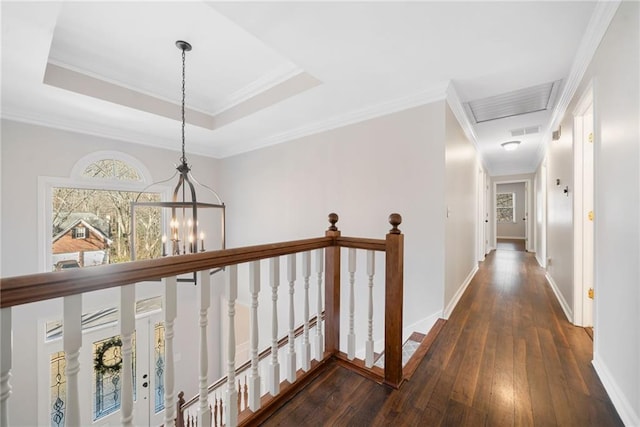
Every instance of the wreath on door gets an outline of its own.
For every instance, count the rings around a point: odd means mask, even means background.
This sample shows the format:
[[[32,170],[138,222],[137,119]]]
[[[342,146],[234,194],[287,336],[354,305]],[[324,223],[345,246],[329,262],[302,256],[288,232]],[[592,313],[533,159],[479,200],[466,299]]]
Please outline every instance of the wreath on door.
[[[117,374],[121,371],[122,365],[121,349],[122,345],[122,341],[120,337],[113,337],[101,343],[96,350],[94,361],[94,369],[97,374],[102,375],[108,375]]]

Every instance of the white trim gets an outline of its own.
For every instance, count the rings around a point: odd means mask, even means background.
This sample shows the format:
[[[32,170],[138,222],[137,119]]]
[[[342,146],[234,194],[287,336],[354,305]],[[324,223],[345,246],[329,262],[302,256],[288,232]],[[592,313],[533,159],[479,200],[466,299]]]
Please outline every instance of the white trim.
[[[561,307],[565,315],[570,323],[573,323],[573,313],[571,309],[566,300],[565,300],[555,282],[548,272],[545,272],[545,276]]]
[[[525,222],[525,250],[530,253],[531,247],[533,228],[531,222],[532,222],[530,212],[535,210],[535,198],[532,196],[533,192],[531,188],[531,178],[522,178],[524,179],[519,179],[499,181],[493,181],[493,191],[491,195],[491,212],[493,216],[491,219],[492,232],[491,241],[493,244],[492,249],[497,248],[497,227],[498,223],[496,213],[496,204],[497,186],[500,184],[505,184],[524,183],[525,187],[525,205],[524,214],[527,219]]]
[[[224,158],[252,151],[258,149],[274,145],[339,128],[397,112],[443,100],[446,98],[445,85],[439,85],[434,89],[423,91],[403,97],[372,105],[337,116],[332,117],[307,125],[271,136],[246,145],[239,149],[232,145],[222,148],[216,152],[218,158]]]
[[[220,102],[215,104],[212,112],[207,114],[213,117],[242,103],[261,94],[274,87],[304,72],[303,69],[291,63],[285,63],[270,71],[226,97]]]
[[[550,136],[553,130],[555,130],[562,120],[569,105],[603,37],[622,0],[600,0],[596,4],[575,56],[567,79],[561,94],[552,114],[548,128],[542,134],[543,140],[551,140]],[[541,143],[541,147],[538,151],[535,164],[539,165],[542,161],[546,152],[546,145]]]
[[[540,255],[537,251],[535,254],[535,258],[541,268],[545,269],[546,272],[546,267],[545,262],[544,264],[540,258]]]
[[[122,152],[110,150],[104,150],[91,153],[79,159],[73,166],[69,176],[72,179],[80,181],[90,181],[94,183],[105,181],[110,184],[115,181],[127,185],[124,183],[135,183],[131,185],[137,187],[142,183],[148,185],[153,182],[150,172],[144,164],[135,157]],[[83,173],[88,166],[101,160],[109,160],[111,159],[119,160],[131,166],[141,175],[140,181],[132,181],[112,179],[108,179],[92,178],[84,176]]]
[[[455,307],[459,301],[475,275],[479,269],[477,262],[467,277],[447,305],[443,313],[443,318],[448,319]]]
[[[618,414],[622,420],[625,426],[640,426],[640,414],[638,414],[634,411],[633,406],[628,400],[625,395],[620,389],[610,372],[597,353],[595,353],[592,364]]]
[[[414,332],[418,332],[427,335],[431,330],[439,318],[442,318],[442,311],[438,311],[403,328],[402,341],[403,345]],[[380,351],[384,352],[384,337],[374,341],[374,349],[383,349]],[[363,359],[365,354],[365,348],[363,347],[356,351],[356,357]]]

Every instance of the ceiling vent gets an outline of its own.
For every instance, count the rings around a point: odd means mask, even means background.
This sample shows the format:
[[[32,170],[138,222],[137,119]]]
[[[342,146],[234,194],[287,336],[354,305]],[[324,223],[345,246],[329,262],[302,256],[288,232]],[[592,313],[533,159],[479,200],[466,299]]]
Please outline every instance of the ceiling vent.
[[[540,127],[539,125],[537,126],[528,127],[516,129],[510,131],[513,138],[514,137],[535,134],[540,132]]]
[[[553,109],[561,81],[561,80],[543,84],[522,89],[468,102],[466,105],[468,111],[476,124],[494,120]]]

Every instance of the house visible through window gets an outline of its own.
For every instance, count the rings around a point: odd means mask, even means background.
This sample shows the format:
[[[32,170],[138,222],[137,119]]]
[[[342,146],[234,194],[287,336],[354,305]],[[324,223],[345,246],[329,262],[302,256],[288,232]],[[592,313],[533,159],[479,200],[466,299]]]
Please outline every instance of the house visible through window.
[[[515,222],[515,208],[516,206],[515,193],[496,193],[496,217],[498,222]]]

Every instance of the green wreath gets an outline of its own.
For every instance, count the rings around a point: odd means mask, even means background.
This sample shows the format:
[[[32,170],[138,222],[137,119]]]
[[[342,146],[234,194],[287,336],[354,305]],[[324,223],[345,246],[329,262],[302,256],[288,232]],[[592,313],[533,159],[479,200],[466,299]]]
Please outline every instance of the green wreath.
[[[122,366],[122,357],[114,357],[115,361],[108,365],[104,359],[105,354],[114,347],[122,347],[122,341],[120,337],[114,337],[103,342],[96,350],[94,361],[94,369],[97,374],[104,375],[110,375],[120,373]]]

